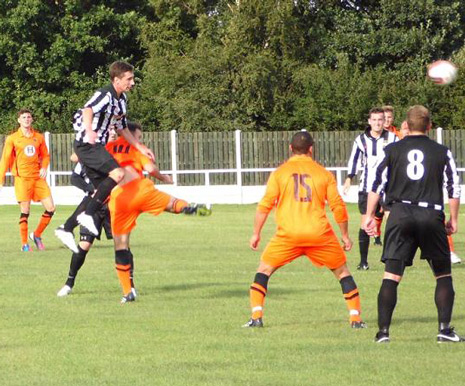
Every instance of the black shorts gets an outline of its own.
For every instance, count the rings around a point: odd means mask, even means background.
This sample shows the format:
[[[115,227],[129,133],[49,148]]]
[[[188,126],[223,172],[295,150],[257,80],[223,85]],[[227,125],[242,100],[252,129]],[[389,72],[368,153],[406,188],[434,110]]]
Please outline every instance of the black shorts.
[[[359,192],[358,199],[358,206],[360,214],[365,215],[367,212],[367,207],[368,193],[364,192]],[[378,202],[377,208],[376,206],[375,216],[379,218],[382,218],[384,214],[382,210],[381,206]]]
[[[421,259],[440,261],[450,261],[450,250],[444,223],[445,217],[443,212],[432,209],[420,207],[413,205],[396,203],[391,206],[391,211],[386,226],[382,261],[393,260],[400,260],[404,262],[406,266],[411,266],[417,249],[420,248],[421,252]]]
[[[84,167],[87,175],[92,182],[95,188],[108,176],[110,172],[120,167],[119,165],[113,157],[105,148],[105,146],[99,143],[93,145],[76,141],[74,143],[74,150],[80,162]]]
[[[107,239],[112,239],[111,226],[107,225],[111,223],[110,218],[110,214],[107,203],[105,204],[93,215],[94,223],[98,231],[99,232],[97,236],[93,235],[88,229],[80,225],[80,241],[87,241],[92,243],[95,238],[100,239],[103,228],[105,232]]]
[[[440,276],[449,275],[451,274],[451,263],[450,259],[446,260],[427,260],[433,272],[436,277]],[[385,272],[391,273],[402,277],[405,269],[405,265],[403,261],[399,260],[393,260],[391,259],[385,262]]]

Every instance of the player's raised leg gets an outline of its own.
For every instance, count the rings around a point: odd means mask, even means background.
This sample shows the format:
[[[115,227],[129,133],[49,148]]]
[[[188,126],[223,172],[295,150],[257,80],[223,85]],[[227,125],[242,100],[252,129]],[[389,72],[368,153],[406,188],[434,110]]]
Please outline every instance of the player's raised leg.
[[[78,251],[73,253],[71,259],[68,277],[64,286],[58,291],[57,296],[62,297],[69,295],[72,291],[78,273],[85,261],[86,256],[92,245],[92,242],[81,241],[77,247]]]

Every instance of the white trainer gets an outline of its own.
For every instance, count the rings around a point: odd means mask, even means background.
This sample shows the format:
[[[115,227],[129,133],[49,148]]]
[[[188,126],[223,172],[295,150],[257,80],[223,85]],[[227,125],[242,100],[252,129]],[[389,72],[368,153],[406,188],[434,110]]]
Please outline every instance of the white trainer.
[[[70,286],[66,285],[65,285],[58,291],[57,296],[59,297],[63,297],[67,296],[72,292],[72,288]]]
[[[138,294],[136,290],[137,289],[133,287],[132,286],[131,291],[135,299],[138,295]]]
[[[76,219],[80,225],[81,225],[88,229],[93,235],[98,236],[98,231],[96,227],[95,226],[92,216],[85,214],[85,212],[82,212],[82,213],[78,215]]]
[[[450,259],[452,264],[456,264],[461,263],[461,259],[458,256],[458,255],[451,251],[450,255]]]
[[[63,227],[63,225],[62,225],[55,230],[55,236],[68,248],[75,253],[78,253],[79,251],[75,241],[73,233],[71,232],[66,231]]]

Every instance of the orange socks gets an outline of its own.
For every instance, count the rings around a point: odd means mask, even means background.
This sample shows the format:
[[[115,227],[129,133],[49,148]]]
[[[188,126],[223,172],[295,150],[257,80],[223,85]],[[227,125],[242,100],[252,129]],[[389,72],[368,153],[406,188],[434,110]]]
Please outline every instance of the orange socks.
[[[361,321],[361,307],[359,293],[358,289],[354,280],[352,276],[348,276],[341,279],[340,282],[344,298],[346,302],[349,312],[350,318],[350,322],[356,322]]]
[[[124,265],[116,264],[116,269],[119,280],[122,287],[123,293],[125,295],[132,291],[131,290],[130,269],[130,265]]]
[[[172,212],[177,214],[181,213],[183,209],[189,205],[187,202],[181,199],[175,199],[172,205],[172,209],[171,210]]]
[[[115,253],[115,265],[118,277],[123,291],[123,295],[127,295],[131,290],[131,273],[130,275],[131,267],[131,255],[130,251],[125,249],[126,250],[117,250]]]
[[[21,213],[19,223],[20,232],[21,240],[21,244],[23,245],[28,243],[28,220],[29,214],[23,213]]]
[[[454,243],[451,235],[449,235],[447,236],[450,249],[451,252],[455,252]]]
[[[270,277],[262,273],[257,273],[253,282],[250,288],[250,302],[252,313],[252,319],[262,318],[263,314],[263,308],[266,295],[267,291],[267,284]]]
[[[35,231],[34,230],[34,235],[37,237],[41,237],[41,236],[43,232],[50,222],[54,212],[45,211],[42,215],[39,223]]]

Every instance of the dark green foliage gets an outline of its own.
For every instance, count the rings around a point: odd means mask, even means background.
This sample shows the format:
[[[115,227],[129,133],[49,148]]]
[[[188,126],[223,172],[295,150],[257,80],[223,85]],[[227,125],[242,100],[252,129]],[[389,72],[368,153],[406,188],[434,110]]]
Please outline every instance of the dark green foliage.
[[[463,75],[451,86],[439,87],[426,80],[426,65],[435,59],[450,58],[460,66],[464,66],[465,5],[458,1],[421,0],[319,1],[297,0],[138,0],[132,1],[11,0],[0,3],[0,98],[3,108],[0,117],[1,132],[8,132],[15,124],[15,112],[24,105],[33,109],[40,129],[58,132],[71,131],[72,112],[81,106],[97,87],[107,83],[107,66],[116,59],[128,60],[136,66],[138,86],[130,95],[130,116],[144,123],[146,130],[217,131],[240,129],[244,131],[281,130],[359,130],[365,125],[367,111],[375,105],[391,104],[396,108],[398,125],[409,104],[422,103],[431,109],[436,123],[448,128],[462,128],[465,122],[463,97],[465,93]]]

